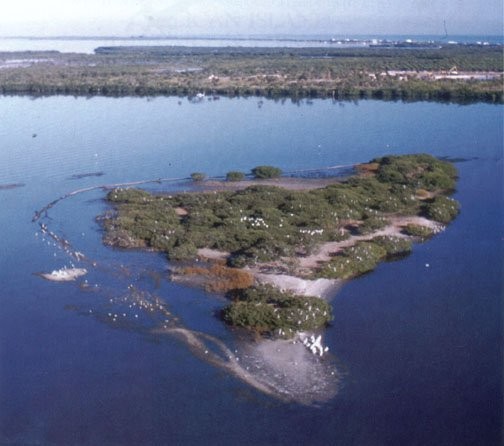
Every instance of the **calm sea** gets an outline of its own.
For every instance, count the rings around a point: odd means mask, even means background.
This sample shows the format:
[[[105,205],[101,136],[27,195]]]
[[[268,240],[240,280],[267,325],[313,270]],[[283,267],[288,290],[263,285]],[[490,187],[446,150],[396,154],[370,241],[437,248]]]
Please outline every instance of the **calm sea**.
[[[337,103],[321,100],[305,103],[248,99],[225,99],[195,103],[179,98],[144,98],[0,97],[0,186],[18,184],[18,188],[0,188],[0,282],[0,444],[83,445],[236,445],[498,445],[502,439],[503,158],[503,108],[496,104],[457,105],[366,101]],[[267,163],[289,170],[362,162],[380,155],[423,152],[456,160],[460,175],[456,196],[462,207],[461,215],[442,234],[415,248],[413,254],[402,261],[383,264],[374,272],[344,286],[332,301],[335,318],[323,337],[342,376],[340,393],[316,407],[284,402],[265,395],[205,361],[178,339],[149,332],[155,320],[143,315],[136,321],[124,301],[133,291],[141,296],[156,296],[185,327],[203,332],[233,347],[234,335],[213,315],[225,303],[218,297],[168,281],[166,259],[156,254],[117,251],[103,247],[96,216],[105,210],[104,191],[98,189],[58,202],[41,221],[89,259],[78,262],[31,221],[35,211],[70,191],[99,185],[153,178],[180,178],[198,170],[214,176]],[[88,276],[75,283],[46,282],[34,273],[51,271],[73,263],[88,268]],[[176,190],[189,187],[185,181],[176,181],[162,186]],[[109,314],[118,315],[120,323],[111,323]]]

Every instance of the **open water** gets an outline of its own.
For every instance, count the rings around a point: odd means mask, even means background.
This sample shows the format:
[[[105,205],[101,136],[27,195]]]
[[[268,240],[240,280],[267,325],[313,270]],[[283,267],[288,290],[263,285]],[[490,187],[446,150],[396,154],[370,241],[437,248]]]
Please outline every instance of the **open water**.
[[[285,35],[283,36],[257,36],[185,37],[80,37],[0,37],[0,51],[52,51],[86,53],[93,53],[96,48],[106,46],[179,46],[224,47],[266,47],[315,48],[330,48],[334,47],[343,48],[361,47],[368,46],[370,41],[376,40],[427,42],[434,42],[443,43],[450,42],[459,44],[502,45],[504,41],[503,35],[454,35],[450,36],[432,35],[349,35],[342,36],[336,35],[309,35],[305,36],[295,35]],[[335,40],[340,42],[335,44]]]
[[[402,103],[370,101],[336,103],[322,100],[299,103],[256,99],[224,99],[195,103],[179,98],[144,98],[0,97],[0,186],[18,185],[0,189],[0,361],[0,445],[190,445],[194,444],[357,445],[499,445],[502,439],[503,159],[503,109],[499,105],[477,104],[465,106],[431,103]],[[35,211],[68,192],[85,187],[153,178],[182,178],[197,170],[215,176],[268,163],[289,170],[356,163],[381,155],[422,152],[456,160],[460,178],[455,196],[461,202],[462,212],[446,231],[416,248],[407,259],[381,265],[376,271],[346,285],[332,300],[335,319],[324,335],[333,362],[342,375],[339,394],[319,405],[287,403],[263,394],[207,361],[174,337],[149,332],[159,321],[159,314],[142,310],[137,320],[128,304],[132,294],[157,297],[172,319],[186,327],[204,332],[232,347],[235,338],[213,314],[225,303],[221,298],[168,282],[166,259],[156,254],[115,251],[103,246],[96,216],[107,209],[100,188],[59,202],[41,219],[48,228],[87,256],[88,261],[76,261],[32,219]],[[51,283],[34,274],[72,265],[86,267],[90,273],[75,283]],[[163,185],[176,191],[190,186],[182,180]]]

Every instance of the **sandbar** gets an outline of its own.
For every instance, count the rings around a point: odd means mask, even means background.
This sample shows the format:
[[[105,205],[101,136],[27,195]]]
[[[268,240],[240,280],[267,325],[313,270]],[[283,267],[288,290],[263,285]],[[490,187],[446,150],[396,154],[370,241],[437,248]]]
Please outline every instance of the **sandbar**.
[[[40,277],[41,277],[47,280],[59,282],[73,281],[82,276],[87,274],[87,270],[83,268],[63,268],[58,270],[54,270],[50,273],[39,273]]]

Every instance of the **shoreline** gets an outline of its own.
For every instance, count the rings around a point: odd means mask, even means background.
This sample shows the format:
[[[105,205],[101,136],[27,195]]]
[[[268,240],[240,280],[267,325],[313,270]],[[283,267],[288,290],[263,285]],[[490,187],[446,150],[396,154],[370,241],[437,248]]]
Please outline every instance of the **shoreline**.
[[[439,48],[415,49],[371,48],[255,48],[221,48],[161,47],[156,49],[119,47],[109,53],[92,54],[34,51],[0,52],[0,93],[10,95],[49,96],[56,95],[126,97],[174,96],[187,97],[193,103],[225,97],[290,98],[296,102],[302,99],[325,98],[338,101],[362,99],[452,102],[456,103],[479,102],[500,103],[504,101],[502,86],[502,46],[458,46],[446,45]],[[458,66],[457,74],[446,67]],[[382,64],[386,55],[387,65]]]

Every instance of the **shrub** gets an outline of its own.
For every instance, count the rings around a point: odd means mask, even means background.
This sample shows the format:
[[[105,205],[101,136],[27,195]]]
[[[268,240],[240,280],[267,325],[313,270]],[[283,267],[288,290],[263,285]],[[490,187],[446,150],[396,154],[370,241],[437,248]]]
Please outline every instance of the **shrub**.
[[[266,165],[262,166],[258,166],[252,169],[251,171],[255,178],[260,179],[269,179],[276,178],[280,177],[282,173],[281,169],[271,166]]]
[[[272,334],[276,330],[281,330],[287,337],[292,336],[298,331],[315,329],[327,325],[332,318],[330,305],[321,298],[310,296],[301,296],[288,292],[281,291],[269,285],[261,285],[239,291],[233,294],[233,302],[223,310],[222,317],[228,324],[253,330],[261,333]]]
[[[243,172],[235,171],[231,171],[226,174],[226,180],[232,182],[241,181],[245,178],[245,174]]]
[[[435,190],[450,190],[454,188],[457,172],[454,166],[448,162],[439,160],[432,156],[427,154],[420,154],[416,155],[388,156],[374,160],[380,165],[377,177],[379,181],[398,184],[420,187],[430,191]]]
[[[380,236],[372,238],[372,241],[386,250],[387,256],[389,258],[404,256],[410,253],[412,249],[412,244],[411,240],[405,238],[392,236]]]
[[[389,222],[386,218],[379,216],[372,216],[365,219],[361,225],[357,228],[357,232],[362,235],[369,234],[374,232],[387,226]]]
[[[430,228],[426,226],[414,224],[407,224],[404,228],[403,226],[402,232],[407,235],[422,238],[420,239],[425,239],[431,237],[433,234],[433,230]]]
[[[444,170],[438,168],[430,172],[426,172],[419,183],[419,185],[428,190],[451,190],[455,188],[455,181],[454,177],[449,176]]]
[[[347,279],[364,274],[374,269],[382,259],[388,255],[386,249],[376,243],[370,242],[360,242],[355,245],[348,248],[331,259],[331,261],[322,267],[317,273],[318,277],[330,278]]]
[[[197,248],[191,241],[183,243],[177,244],[172,248],[168,252],[168,256],[170,260],[179,261],[188,261],[194,259],[197,253]]]
[[[195,182],[200,182],[205,180],[206,179],[206,175],[204,173],[198,172],[194,172],[190,174],[191,179]]]
[[[431,202],[426,204],[424,208],[425,213],[428,218],[446,224],[453,220],[457,215],[459,211],[459,206],[458,202],[450,198],[443,196],[438,196]]]

